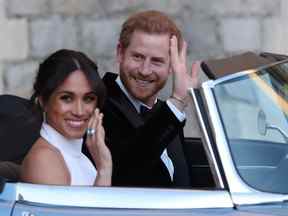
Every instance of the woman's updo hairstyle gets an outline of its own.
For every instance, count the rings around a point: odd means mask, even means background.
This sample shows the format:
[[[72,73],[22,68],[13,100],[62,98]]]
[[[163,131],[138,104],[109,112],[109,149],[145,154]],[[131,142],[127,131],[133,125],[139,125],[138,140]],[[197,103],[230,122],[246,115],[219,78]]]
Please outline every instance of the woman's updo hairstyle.
[[[62,49],[57,51],[51,55],[45,60],[40,64],[39,68],[33,87],[33,93],[30,99],[31,102],[35,103],[40,96],[44,104],[48,101],[53,92],[58,88],[71,73],[77,70],[81,70],[84,74],[89,82],[93,91],[97,97],[97,105],[100,109],[103,107],[104,101],[106,94],[106,89],[99,75],[97,65],[83,53],[81,52],[66,49]]]

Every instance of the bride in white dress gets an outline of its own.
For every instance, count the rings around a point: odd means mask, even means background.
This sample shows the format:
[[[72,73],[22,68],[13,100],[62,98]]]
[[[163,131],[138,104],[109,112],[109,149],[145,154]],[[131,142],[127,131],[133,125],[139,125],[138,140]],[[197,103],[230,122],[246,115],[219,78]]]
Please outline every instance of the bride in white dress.
[[[112,166],[112,160],[110,152],[106,145],[104,140],[105,134],[102,124],[103,115],[99,110],[104,103],[105,91],[104,85],[97,71],[97,65],[82,53],[70,50],[59,50],[46,59],[40,66],[34,86],[34,93],[31,98],[31,102],[36,101],[38,106],[43,112],[43,121],[39,137],[23,161],[21,169],[21,181],[38,184],[69,185],[86,185],[107,186],[111,186]],[[87,145],[90,154],[93,161],[97,168],[97,170],[93,164],[81,151],[83,145]],[[83,138],[86,133],[85,143]]]

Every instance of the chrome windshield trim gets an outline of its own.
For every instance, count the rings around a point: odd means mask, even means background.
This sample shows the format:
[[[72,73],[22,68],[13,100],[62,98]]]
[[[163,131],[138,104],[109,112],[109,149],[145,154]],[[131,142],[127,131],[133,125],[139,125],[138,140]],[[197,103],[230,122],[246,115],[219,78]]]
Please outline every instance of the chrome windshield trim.
[[[257,71],[265,69],[269,67],[273,66],[287,62],[288,62],[288,59],[287,59],[280,61],[271,63],[263,66],[258,67],[258,68],[246,70],[237,72],[237,73],[230,74],[223,77],[217,79],[209,83],[210,87],[212,87],[213,89],[214,86],[224,82],[230,80],[243,76],[244,76],[251,73],[255,73]]]
[[[199,122],[203,135],[203,137],[206,143],[206,148],[207,146],[214,168],[214,172],[216,172],[217,180],[219,182],[217,182],[220,187],[220,188],[224,188],[224,185],[220,171],[214,152],[212,148],[211,140],[210,139],[207,130],[207,128],[204,122],[200,109],[195,93],[194,89],[192,88],[188,90],[192,98],[195,108]]]
[[[45,204],[49,205],[62,206],[85,207],[110,208],[148,209],[179,209],[202,208],[229,208],[234,207],[230,196],[227,191],[221,190],[217,191],[213,190],[200,190],[178,189],[162,189],[140,188],[105,187],[63,186],[58,186],[40,185],[21,183],[13,184],[9,183],[6,187],[16,187],[16,198],[19,202]]]
[[[214,137],[218,150],[221,161],[229,187],[231,192],[251,192],[251,188],[245,184],[239,176],[233,162],[230,151],[229,146],[227,142],[222,124],[216,104],[214,96],[212,91],[213,85],[210,84],[214,82],[210,80],[202,84],[203,94],[205,98],[207,104],[208,114],[209,121],[212,123],[211,126]]]
[[[288,62],[288,60],[285,60],[274,63],[268,64],[268,65],[257,68],[257,70],[248,70],[239,72],[235,74],[228,75],[222,78],[215,80],[209,80],[201,84],[201,88],[203,91],[203,95],[206,101],[208,112],[209,121],[211,121],[212,132],[215,139],[221,161],[227,180],[232,199],[234,204],[237,205],[262,204],[274,202],[282,202],[288,199],[288,195],[264,192],[255,189],[245,183],[239,175],[234,164],[224,130],[213,92],[213,89],[216,85],[226,81],[246,75],[250,73],[254,73],[258,70],[260,70],[283,63]],[[273,167],[264,167],[266,168],[273,169]]]

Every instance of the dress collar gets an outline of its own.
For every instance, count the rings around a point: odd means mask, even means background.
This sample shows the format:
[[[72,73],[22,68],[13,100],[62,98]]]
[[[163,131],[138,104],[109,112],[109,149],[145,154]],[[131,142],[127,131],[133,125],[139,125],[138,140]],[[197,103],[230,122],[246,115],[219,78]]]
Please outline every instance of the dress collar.
[[[81,153],[83,140],[82,138],[78,139],[68,139],[61,134],[47,123],[43,122],[42,125],[40,132],[41,137],[45,139],[48,143],[54,146],[59,150],[62,152],[64,152],[72,156],[79,157],[81,156],[82,152]]]

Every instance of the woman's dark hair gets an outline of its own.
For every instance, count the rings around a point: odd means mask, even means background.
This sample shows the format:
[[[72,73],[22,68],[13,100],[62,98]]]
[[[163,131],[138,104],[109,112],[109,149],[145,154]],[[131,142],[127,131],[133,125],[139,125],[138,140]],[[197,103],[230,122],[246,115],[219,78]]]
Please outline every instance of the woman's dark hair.
[[[33,88],[34,92],[29,100],[34,103],[37,98],[41,96],[43,103],[47,102],[52,94],[64,81],[71,73],[77,70],[81,70],[85,75],[90,84],[93,91],[97,97],[97,106],[101,109],[103,106],[106,95],[106,88],[99,75],[97,65],[90,59],[86,55],[81,52],[66,49],[62,49],[57,51],[48,57],[44,62],[40,64],[39,68]]]

